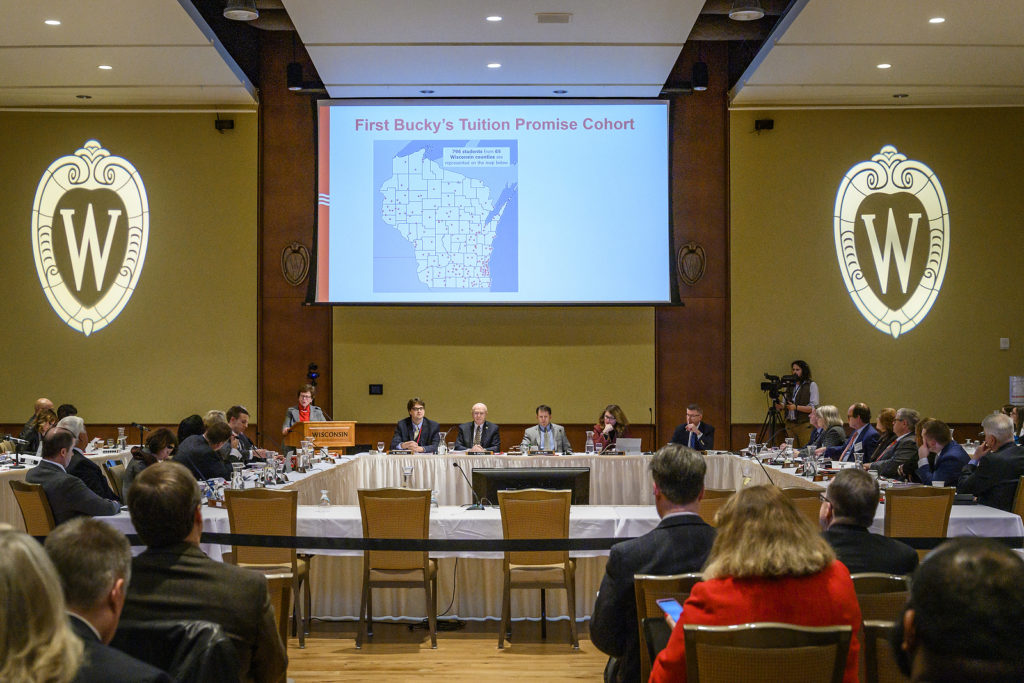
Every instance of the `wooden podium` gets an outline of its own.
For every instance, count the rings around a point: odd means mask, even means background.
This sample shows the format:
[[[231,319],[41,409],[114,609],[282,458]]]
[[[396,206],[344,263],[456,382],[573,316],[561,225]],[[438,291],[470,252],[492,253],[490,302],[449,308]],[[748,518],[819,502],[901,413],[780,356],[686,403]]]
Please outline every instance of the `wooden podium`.
[[[290,432],[285,436],[284,444],[299,449],[302,440],[309,438],[314,440],[316,448],[326,447],[330,450],[337,450],[343,447],[355,445],[355,421],[322,421],[318,422],[299,422],[293,425]]]

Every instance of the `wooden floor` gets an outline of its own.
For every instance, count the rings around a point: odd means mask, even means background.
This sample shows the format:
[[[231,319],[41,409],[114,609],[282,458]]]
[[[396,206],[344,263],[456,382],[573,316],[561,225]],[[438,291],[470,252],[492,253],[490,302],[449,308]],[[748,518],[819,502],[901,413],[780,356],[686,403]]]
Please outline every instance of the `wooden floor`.
[[[541,639],[540,624],[533,622],[513,622],[513,643],[506,642],[504,650],[497,650],[497,622],[468,622],[463,630],[438,633],[438,648],[431,649],[427,630],[412,630],[405,624],[375,622],[373,640],[357,650],[354,643],[356,625],[350,622],[313,622],[312,635],[306,636],[306,649],[299,649],[297,637],[288,642],[288,678],[297,682],[316,681],[500,681],[509,679],[529,681],[601,680],[607,657],[593,646],[587,637],[586,625],[580,624],[579,650],[574,651],[569,644],[567,621],[549,622],[546,641]]]

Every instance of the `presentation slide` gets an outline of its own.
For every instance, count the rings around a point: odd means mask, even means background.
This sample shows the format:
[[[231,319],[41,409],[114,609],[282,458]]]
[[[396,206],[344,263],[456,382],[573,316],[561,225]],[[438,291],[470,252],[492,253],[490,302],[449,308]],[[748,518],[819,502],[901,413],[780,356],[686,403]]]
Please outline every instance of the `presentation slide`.
[[[328,101],[320,104],[316,276],[318,303],[407,304],[592,304],[663,303],[670,302],[668,102],[659,100],[552,101],[542,100]]]

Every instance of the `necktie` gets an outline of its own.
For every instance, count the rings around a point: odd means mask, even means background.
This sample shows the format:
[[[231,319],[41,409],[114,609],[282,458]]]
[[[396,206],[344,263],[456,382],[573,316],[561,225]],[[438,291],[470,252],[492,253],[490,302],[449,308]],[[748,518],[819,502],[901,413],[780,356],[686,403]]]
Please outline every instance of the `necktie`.
[[[550,427],[543,430],[542,434],[541,447],[542,450],[548,450],[552,449],[553,445],[552,443],[549,447],[548,443],[549,441]]]
[[[891,455],[899,439],[896,439],[889,445],[877,459],[876,462],[884,459],[888,459]]]
[[[849,453],[852,449],[852,448],[857,436],[856,432],[852,434],[848,442],[841,455],[840,460],[845,462]]]
[[[477,425],[474,431],[473,446],[477,446],[481,444],[481,425]]]
[[[695,438],[695,434],[694,432],[690,432],[688,444],[688,447],[693,448],[694,446]]]
[[[414,426],[414,438],[413,440],[417,442],[417,445],[419,442],[421,428],[421,426]]]

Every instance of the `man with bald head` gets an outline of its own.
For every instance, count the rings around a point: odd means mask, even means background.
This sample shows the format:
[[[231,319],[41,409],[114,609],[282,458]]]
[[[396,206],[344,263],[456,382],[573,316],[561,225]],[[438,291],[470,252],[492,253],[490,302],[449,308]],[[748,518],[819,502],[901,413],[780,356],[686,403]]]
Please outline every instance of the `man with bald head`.
[[[488,451],[500,451],[500,441],[499,426],[486,420],[488,410],[486,405],[482,403],[475,403],[472,408],[473,420],[459,425],[458,433],[455,450],[475,452]]]

